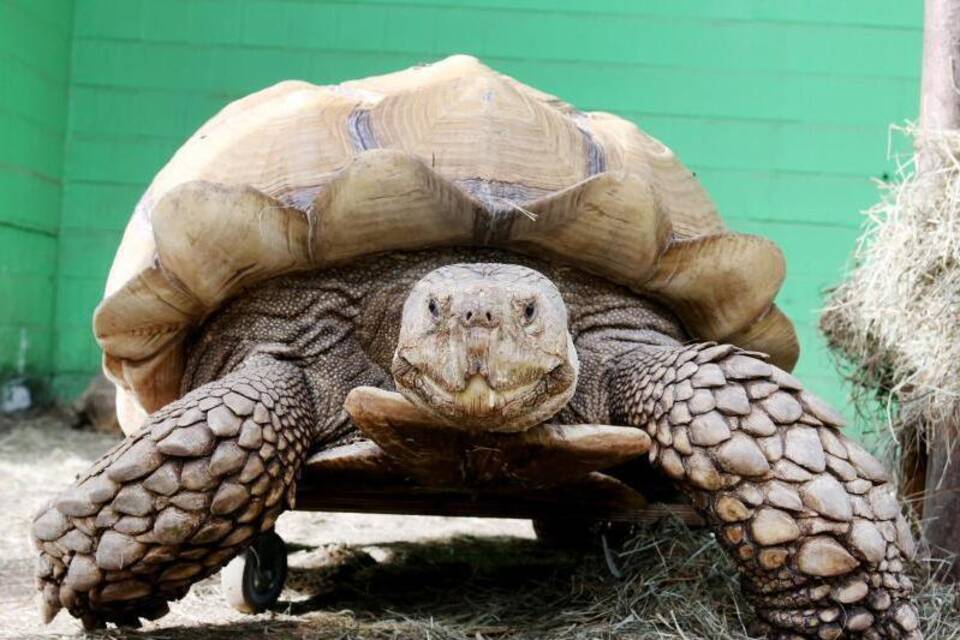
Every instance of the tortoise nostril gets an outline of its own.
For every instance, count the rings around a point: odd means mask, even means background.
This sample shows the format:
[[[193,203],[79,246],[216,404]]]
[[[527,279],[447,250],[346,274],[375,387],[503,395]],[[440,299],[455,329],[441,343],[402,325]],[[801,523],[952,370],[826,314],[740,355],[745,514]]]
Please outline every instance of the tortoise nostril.
[[[499,317],[495,310],[488,305],[480,303],[469,304],[469,307],[461,310],[459,316],[461,324],[467,327],[491,327],[496,326],[499,322]]]

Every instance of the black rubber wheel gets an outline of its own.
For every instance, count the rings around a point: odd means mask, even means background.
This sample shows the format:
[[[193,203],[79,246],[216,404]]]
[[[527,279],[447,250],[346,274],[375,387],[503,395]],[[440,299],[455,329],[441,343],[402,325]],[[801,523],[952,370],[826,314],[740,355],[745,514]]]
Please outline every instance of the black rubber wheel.
[[[221,582],[223,593],[229,604],[240,611],[248,613],[257,613],[271,608],[277,601],[283,589],[287,575],[287,552],[285,542],[272,530],[260,535],[244,553],[233,560],[221,573]]]
[[[601,544],[600,537],[605,536],[610,546],[618,549],[631,535],[634,529],[629,523],[568,519],[534,519],[533,527],[539,541],[545,545],[562,549],[579,550],[588,550],[599,548]]]
[[[591,521],[572,519],[534,519],[533,525],[538,541],[547,546],[561,549],[580,550],[587,550],[593,547],[598,539],[595,533],[597,523]]]

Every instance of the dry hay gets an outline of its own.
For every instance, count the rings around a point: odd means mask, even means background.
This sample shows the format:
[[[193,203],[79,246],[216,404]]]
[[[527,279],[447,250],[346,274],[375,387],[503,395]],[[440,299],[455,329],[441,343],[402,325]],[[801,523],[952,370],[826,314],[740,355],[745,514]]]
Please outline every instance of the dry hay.
[[[308,640],[614,640],[753,640],[748,630],[754,618],[739,589],[735,567],[707,530],[692,530],[676,521],[643,528],[614,556],[623,577],[613,578],[601,553],[593,552],[580,556],[545,548],[530,540],[460,537],[444,541],[377,545],[388,557],[375,559],[363,547],[346,547],[333,554],[335,561],[320,569],[292,569],[285,596],[275,611],[225,623],[202,623],[219,604],[208,594],[202,601],[206,608],[193,625],[145,630],[111,629],[94,636],[112,640],[188,640],[201,637],[213,640],[252,640],[257,637]],[[927,639],[960,640],[960,593],[933,578],[947,563],[921,563],[911,570],[922,627]],[[211,592],[215,585],[194,586]],[[285,600],[295,592],[298,599]]]
[[[549,638],[555,640],[582,640],[598,638],[701,638],[745,640],[752,617],[739,591],[736,568],[707,530],[693,531],[676,521],[642,529],[611,556],[621,578],[614,577],[600,549],[580,555],[545,548],[535,542],[463,538],[435,544],[395,545],[393,557],[356,573],[351,586],[337,579],[339,597],[324,596],[325,608],[348,606],[360,620],[394,621],[405,629],[398,637],[455,640]]]
[[[532,541],[461,538],[429,544],[393,545],[393,556],[378,563],[363,557],[363,552],[331,573],[333,592],[312,597],[305,609],[349,610],[348,623],[342,617],[335,633],[325,629],[332,620],[306,622],[319,638],[442,640],[747,640],[755,616],[740,590],[735,566],[707,529],[690,529],[674,520],[640,528],[613,557],[622,577],[614,579],[600,551],[580,556],[550,550]],[[940,640],[960,640],[960,592],[937,579],[950,567],[948,561],[924,561],[912,567],[911,576],[917,586],[916,601],[925,637]]]
[[[851,370],[850,376],[859,392],[854,395],[861,410],[876,411],[875,399],[902,443],[920,442],[952,416],[960,415],[960,161],[960,131],[925,132],[911,127],[893,129],[930,152],[938,168],[918,171],[914,157],[900,166],[896,181],[882,185],[882,199],[866,212],[864,230],[854,256],[854,270],[833,292],[820,322],[830,345]]]

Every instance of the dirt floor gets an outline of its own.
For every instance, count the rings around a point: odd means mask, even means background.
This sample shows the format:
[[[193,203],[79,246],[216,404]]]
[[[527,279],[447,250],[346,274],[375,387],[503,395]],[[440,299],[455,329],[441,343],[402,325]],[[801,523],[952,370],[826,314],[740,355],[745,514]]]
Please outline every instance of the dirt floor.
[[[271,612],[253,616],[236,613],[222,600],[217,577],[201,582],[163,618],[139,630],[113,629],[86,637],[118,639],[149,638],[154,640],[288,638],[318,640],[377,639],[410,640],[632,639],[693,640],[698,638],[744,640],[751,616],[737,589],[735,573],[709,532],[688,530],[678,523],[663,523],[639,532],[613,560],[616,578],[602,552],[571,555],[536,543],[530,522],[515,520],[379,516],[291,512],[282,516],[277,530],[290,546],[290,574],[280,604]],[[49,625],[42,626],[35,606],[32,568],[34,555],[27,536],[31,514],[111,444],[112,437],[67,428],[53,415],[14,419],[0,417],[0,500],[5,516],[0,523],[0,638],[85,637],[78,623],[63,612]],[[925,585],[920,601],[928,640],[960,640],[960,613],[955,590],[930,585],[928,565],[919,567],[916,581]]]

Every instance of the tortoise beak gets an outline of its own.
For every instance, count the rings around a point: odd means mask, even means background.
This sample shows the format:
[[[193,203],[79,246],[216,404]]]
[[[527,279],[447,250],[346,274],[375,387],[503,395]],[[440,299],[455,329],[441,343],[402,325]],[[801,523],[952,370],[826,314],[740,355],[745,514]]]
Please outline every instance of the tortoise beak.
[[[465,389],[459,394],[462,406],[467,407],[469,412],[476,416],[483,416],[497,409],[502,402],[497,393],[490,384],[486,376],[478,373],[469,376]]]

